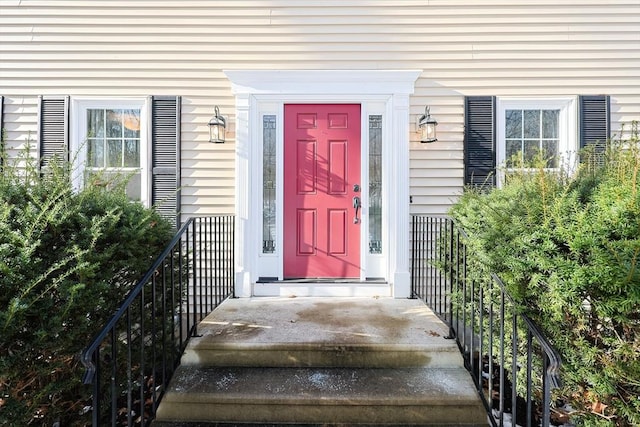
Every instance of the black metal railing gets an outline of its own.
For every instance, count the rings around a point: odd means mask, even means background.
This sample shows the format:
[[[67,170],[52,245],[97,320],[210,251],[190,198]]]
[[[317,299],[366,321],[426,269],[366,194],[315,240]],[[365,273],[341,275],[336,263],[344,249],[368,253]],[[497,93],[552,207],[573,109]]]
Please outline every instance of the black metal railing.
[[[84,383],[92,385],[92,414],[93,426],[115,425],[147,426],[154,417],[159,403],[189,339],[197,334],[198,324],[224,300],[234,294],[234,216],[229,216],[191,218],[187,221],[140,281],[136,284],[113,316],[82,354],[82,362],[86,368]]]
[[[525,426],[547,426],[551,425],[553,405],[551,390],[559,386],[560,357],[532,320],[523,313],[506,291],[503,283],[497,275],[489,273],[483,278],[472,277],[470,273],[470,262],[480,262],[468,254],[465,242],[466,235],[450,218],[438,217],[412,216],[412,295],[421,299],[450,327],[450,338],[455,338],[462,353],[466,368],[470,371],[487,410],[490,422],[495,426],[509,424]]]

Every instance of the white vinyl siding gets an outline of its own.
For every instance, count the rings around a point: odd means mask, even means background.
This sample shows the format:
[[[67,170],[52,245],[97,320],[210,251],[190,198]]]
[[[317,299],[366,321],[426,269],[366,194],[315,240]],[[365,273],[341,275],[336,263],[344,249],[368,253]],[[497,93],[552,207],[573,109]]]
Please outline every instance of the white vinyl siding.
[[[81,2],[66,0],[0,0],[0,95],[4,96],[4,118],[10,155],[14,155],[30,139],[36,143],[38,95],[82,97],[140,97],[154,95],[182,95],[182,215],[234,213],[235,101],[223,69],[424,69],[411,100],[410,190],[413,213],[443,214],[462,190],[464,170],[463,159],[464,96],[491,95],[502,97],[564,97],[593,94],[611,94],[613,134],[624,124],[640,116],[640,3],[636,0],[539,0],[531,3],[506,0],[275,0],[267,2],[259,0],[188,0],[184,1],[100,0]],[[438,143],[420,145],[414,123],[427,104],[438,123]],[[207,124],[216,104],[230,120],[226,144],[209,144]]]

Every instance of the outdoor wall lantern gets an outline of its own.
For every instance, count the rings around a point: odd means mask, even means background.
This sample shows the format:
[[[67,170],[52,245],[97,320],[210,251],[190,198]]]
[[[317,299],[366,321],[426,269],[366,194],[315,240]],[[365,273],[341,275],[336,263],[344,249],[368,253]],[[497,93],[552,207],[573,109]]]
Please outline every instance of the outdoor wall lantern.
[[[209,133],[210,137],[209,141],[215,143],[224,143],[225,141],[226,119],[220,115],[218,106],[215,106],[215,114],[210,120],[208,124],[209,128]]]
[[[425,114],[419,117],[418,122],[418,126],[420,134],[420,139],[421,143],[431,143],[437,141],[436,133],[437,121],[430,116],[430,109],[427,105],[425,108]]]

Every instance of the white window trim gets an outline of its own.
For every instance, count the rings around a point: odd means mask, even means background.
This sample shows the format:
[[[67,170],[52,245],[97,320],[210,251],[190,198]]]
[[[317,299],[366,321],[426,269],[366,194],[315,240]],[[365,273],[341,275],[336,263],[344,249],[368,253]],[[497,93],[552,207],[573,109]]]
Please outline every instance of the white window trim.
[[[560,166],[570,172],[575,169],[578,149],[577,130],[577,97],[535,98],[504,98],[497,98],[496,109],[497,113],[496,124],[497,131],[496,146],[497,185],[501,186],[504,181],[504,165],[506,161],[505,122],[505,110],[516,109],[560,110],[559,121],[559,140]]]
[[[87,158],[86,132],[87,126],[86,113],[87,109],[101,109],[105,108],[116,109],[140,109],[140,147],[141,179],[141,202],[149,208],[151,197],[151,188],[150,169],[151,154],[149,114],[149,102],[147,98],[74,98],[71,103],[70,116],[71,120],[70,133],[70,152],[73,164],[72,182],[75,189],[81,189],[84,184],[83,176]]]

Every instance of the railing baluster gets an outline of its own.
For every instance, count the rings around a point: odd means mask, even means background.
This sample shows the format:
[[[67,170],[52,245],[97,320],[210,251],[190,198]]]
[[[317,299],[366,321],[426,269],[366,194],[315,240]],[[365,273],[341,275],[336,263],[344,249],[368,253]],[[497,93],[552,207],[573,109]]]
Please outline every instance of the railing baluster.
[[[129,426],[133,425],[133,375],[133,357],[132,334],[131,313],[131,309],[129,306],[126,311],[126,317],[127,351],[127,382],[128,386],[127,395],[127,425]]]
[[[111,391],[111,422],[113,427],[115,427],[117,423],[118,403],[117,368],[117,342],[116,331],[117,330],[113,329],[110,334],[111,346],[111,355],[110,353],[111,361],[110,360],[111,368],[111,379],[110,383]]]
[[[500,423],[500,427],[504,426],[505,404],[505,353],[504,355],[505,345],[505,298],[504,293],[500,293],[500,352],[499,350],[500,357],[499,370],[500,368],[499,391],[499,401]]]
[[[157,276],[153,276],[151,283],[151,326],[150,324],[151,356],[153,361],[157,360],[157,342],[156,337],[157,335],[156,318],[157,284]],[[150,401],[155,402],[157,398],[156,393],[156,372],[152,370],[146,383],[149,384],[152,400]]]
[[[144,374],[145,368],[145,321],[144,317],[145,311],[145,294],[143,291],[140,295],[140,322],[139,331],[140,329],[139,337],[140,341],[139,366],[139,382],[140,386],[139,395],[139,410],[138,412],[140,419],[143,419],[145,410],[144,412],[145,392],[144,394],[145,382]]]
[[[494,315],[493,292],[493,282],[490,282],[488,291],[489,297],[489,324],[488,331],[489,329],[488,344],[488,379],[489,377],[488,388],[490,405],[490,409],[494,409],[493,404],[494,380],[494,358],[493,354],[494,346],[494,342],[493,338],[494,332]],[[493,417],[489,418],[493,420]]]
[[[518,369],[517,365],[518,347],[518,341],[517,316],[515,307],[511,303],[512,311],[512,352],[511,371],[512,392],[511,396],[512,406],[512,417],[513,423],[515,426],[517,419],[517,373]]]
[[[91,355],[93,364],[95,370],[94,374],[93,391],[92,402],[93,400],[93,407],[92,420],[93,426],[99,426],[100,424],[101,410],[102,408],[100,400],[102,398],[101,387],[101,380],[100,382],[101,374],[100,351],[100,347],[97,347]]]
[[[197,314],[198,309],[197,306],[197,300],[198,296],[196,290],[198,287],[198,283],[199,279],[198,270],[199,265],[198,258],[198,248],[197,244],[198,228],[198,220],[195,220],[192,224],[192,246],[192,264],[193,289],[194,287],[193,296],[193,324],[192,326],[193,330],[193,334],[197,336],[197,329],[198,325]]]
[[[533,335],[530,330],[527,330],[527,363],[526,386],[526,404],[527,410],[526,414],[527,420],[527,427],[533,427],[533,420],[532,416],[533,410],[532,382],[533,358]]]
[[[542,377],[543,387],[543,406],[542,408],[543,412],[542,427],[548,427],[550,423],[550,397],[551,393],[550,388],[550,382],[548,377],[546,374],[549,368],[549,358],[545,354],[543,357],[543,373]]]

